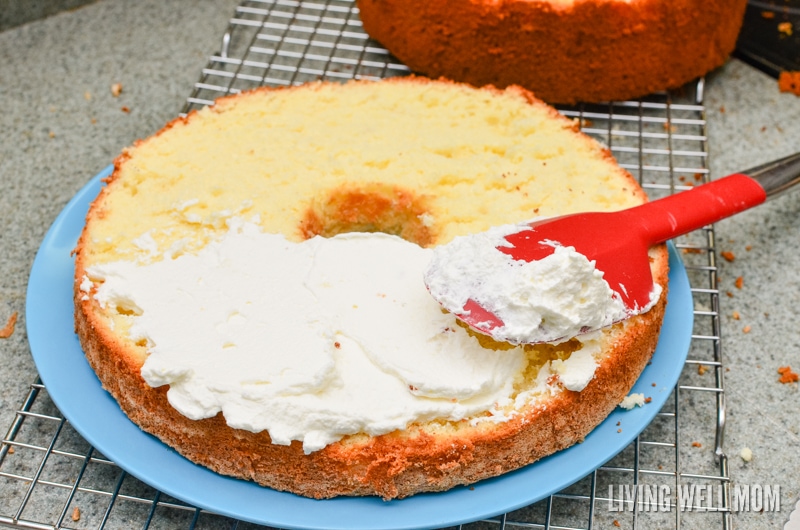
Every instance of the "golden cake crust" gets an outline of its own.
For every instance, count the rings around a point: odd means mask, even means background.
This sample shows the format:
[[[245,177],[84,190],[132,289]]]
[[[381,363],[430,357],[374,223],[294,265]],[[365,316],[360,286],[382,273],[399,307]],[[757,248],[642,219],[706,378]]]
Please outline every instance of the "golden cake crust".
[[[665,245],[651,249],[654,279],[665,291],[653,309],[605,331],[604,350],[593,380],[580,393],[563,389],[547,400],[526,407],[506,422],[469,424],[466,420],[443,428],[435,423],[410,426],[405,430],[372,437],[361,434],[352,435],[311,454],[304,454],[300,441],[287,446],[272,444],[268,432],[255,433],[228,427],[221,413],[214,417],[196,421],[183,416],[167,402],[167,387],[150,388],[140,374],[145,355],[130,340],[118,334],[82,284],[97,244],[91,237],[95,226],[110,215],[111,196],[125,185],[124,168],[137,156],[135,147],[116,158],[114,172],[89,211],[86,228],[76,247],[76,271],[74,291],[76,330],[87,358],[102,383],[131,420],[191,460],[220,473],[254,481],[262,485],[315,498],[327,498],[342,495],[377,495],[386,499],[400,498],[424,491],[442,491],[516,469],[580,441],[623,400],[651,357],[657,342],[666,303],[668,259]],[[153,137],[136,145],[142,145],[200,118],[195,113],[175,120]],[[619,173],[626,191],[639,203],[647,198],[629,174]],[[297,213],[297,238],[309,237],[306,208]],[[389,80],[394,85],[440,83],[456,87],[460,85],[415,78]],[[549,118],[571,129],[575,126],[551,109],[546,110]],[[543,105],[522,89],[512,88],[511,93],[522,94],[529,105]],[[222,111],[238,98],[227,98],[217,104]],[[360,215],[375,205],[374,198],[361,198],[368,206]],[[575,132],[576,143],[590,142],[589,138]],[[608,151],[598,151],[600,157],[613,161]],[[352,211],[354,198],[342,201]],[[418,236],[435,238],[436,230]],[[504,93],[488,87],[490,94]],[[385,216],[378,207],[376,216]]]
[[[628,99],[680,86],[722,65],[734,48],[743,19],[747,0],[460,0],[357,0],[364,30],[414,71],[434,77],[440,76],[477,85],[492,84],[501,87],[516,84],[533,91],[537,97],[551,103],[593,102]]]

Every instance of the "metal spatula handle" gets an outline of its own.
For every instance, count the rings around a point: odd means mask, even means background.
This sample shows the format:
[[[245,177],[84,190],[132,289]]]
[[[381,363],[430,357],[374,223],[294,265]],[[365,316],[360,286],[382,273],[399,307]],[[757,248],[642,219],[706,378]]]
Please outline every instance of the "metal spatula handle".
[[[755,180],[764,188],[768,199],[778,196],[792,187],[800,181],[800,152],[795,154],[754,167],[741,173],[749,176]]]

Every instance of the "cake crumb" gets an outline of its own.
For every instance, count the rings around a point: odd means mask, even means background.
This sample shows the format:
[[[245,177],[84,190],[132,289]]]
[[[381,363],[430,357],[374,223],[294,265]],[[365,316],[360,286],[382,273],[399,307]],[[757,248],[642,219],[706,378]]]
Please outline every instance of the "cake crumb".
[[[614,520],[613,523],[614,526],[616,527],[620,527],[621,525],[618,520]]]
[[[76,522],[80,520],[81,514],[80,509],[76,506],[73,511],[71,517],[71,519],[75,522]]]
[[[762,18],[767,19],[774,19],[775,16],[775,12],[766,10],[761,12],[761,14]]]
[[[735,287],[738,289],[742,289],[743,285],[743,278],[744,277],[740,276],[736,278],[735,283]]]
[[[788,22],[782,22],[778,24],[778,31],[783,34],[787,36],[791,36],[793,32],[793,30],[792,23],[787,21]]]
[[[750,325],[746,325],[742,330],[743,333],[749,333],[751,331],[751,327]]]
[[[8,446],[8,449],[7,454],[14,454],[15,452],[15,450],[13,446]]]
[[[788,366],[779,367],[777,371],[781,376],[778,381],[783,384],[795,383],[800,380],[800,375],[792,371],[791,367],[787,365]]]
[[[725,260],[729,262],[733,262],[735,260],[735,256],[733,252],[729,251],[725,251],[721,252],[721,255]]]
[[[90,101],[92,98],[92,94],[88,91],[87,90],[84,94],[84,97],[86,101]]]
[[[747,245],[745,248],[745,249],[747,252],[751,251],[753,247],[751,246],[753,245]]]
[[[642,407],[645,403],[645,396],[641,393],[634,393],[624,398],[619,405],[622,408],[626,410],[631,410],[637,406]]]
[[[800,71],[783,71],[779,74],[778,85],[780,91],[792,93],[795,95],[800,96]]]
[[[121,111],[125,113],[129,113],[130,112],[130,108],[126,106],[122,106],[121,109]]]
[[[737,311],[733,311],[732,316],[733,319],[736,320],[740,320],[740,313]]]
[[[740,456],[744,462],[749,462],[752,460],[753,454],[750,448],[744,447],[740,452]]]
[[[112,96],[115,97],[119,97],[122,92],[122,88],[123,88],[121,83],[115,83],[110,86]]]
[[[644,401],[645,403],[646,404],[650,404],[648,403],[652,402],[652,397],[646,397]]]
[[[3,328],[0,328],[0,338],[5,339],[10,337],[14,333],[18,315],[16,311],[11,314],[11,315]]]
[[[693,443],[692,441],[692,446],[695,447],[699,448],[703,446],[702,445],[700,442],[696,441],[694,441]]]
[[[702,376],[703,375],[705,374],[708,369],[703,365],[701,364],[699,364],[697,370],[698,374]]]
[[[419,219],[423,226],[428,227],[432,227],[435,223],[435,219],[433,215],[427,212],[418,215],[417,218]],[[502,176],[505,177],[505,175]]]

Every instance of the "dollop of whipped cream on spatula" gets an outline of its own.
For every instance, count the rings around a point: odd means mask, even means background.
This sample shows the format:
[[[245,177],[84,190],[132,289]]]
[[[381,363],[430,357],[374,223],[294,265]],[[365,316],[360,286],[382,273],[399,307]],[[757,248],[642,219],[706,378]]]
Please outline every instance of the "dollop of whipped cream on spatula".
[[[582,334],[604,328],[632,316],[617,293],[613,291],[595,264],[573,248],[551,241],[555,251],[546,257],[532,261],[518,260],[497,248],[511,246],[505,237],[531,228],[528,224],[513,224],[493,228],[484,232],[456,238],[449,243],[435,248],[424,278],[430,294],[446,309],[468,323],[473,328],[497,340],[517,344],[553,342],[563,342]],[[661,287],[655,283],[649,305],[636,312],[641,313],[650,309],[660,297]],[[475,318],[468,309],[476,305],[495,318]]]

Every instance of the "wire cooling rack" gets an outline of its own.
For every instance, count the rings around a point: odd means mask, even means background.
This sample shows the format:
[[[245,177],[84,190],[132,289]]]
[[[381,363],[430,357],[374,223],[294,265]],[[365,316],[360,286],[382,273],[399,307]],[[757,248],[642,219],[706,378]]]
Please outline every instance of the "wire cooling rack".
[[[714,228],[708,226],[676,241],[688,272],[694,304],[694,325],[690,353],[676,389],[658,415],[636,440],[611,461],[568,488],[526,508],[459,527],[464,529],[727,528],[731,527],[729,477],[723,443],[725,416],[724,369],[720,336],[720,299],[725,296],[718,291]],[[9,494],[0,499],[0,525],[15,528],[257,528],[183,503],[147,486],[122,470],[83,440],[57,410],[38,379],[20,406],[0,446],[0,483]],[[244,1],[237,9],[222,40],[220,51],[210,58],[181,113],[204,107],[218,97],[263,85],[286,86],[316,80],[377,79],[411,73],[364,33],[353,0],[298,1],[290,0]],[[636,177],[652,198],[663,196],[709,181],[702,80],[679,91],[653,95],[640,100],[559,108],[562,113],[579,121],[582,129],[608,146],[623,167]],[[706,492],[702,503],[681,509],[676,493],[679,489],[699,486]],[[672,493],[670,497],[652,498],[664,486]]]

